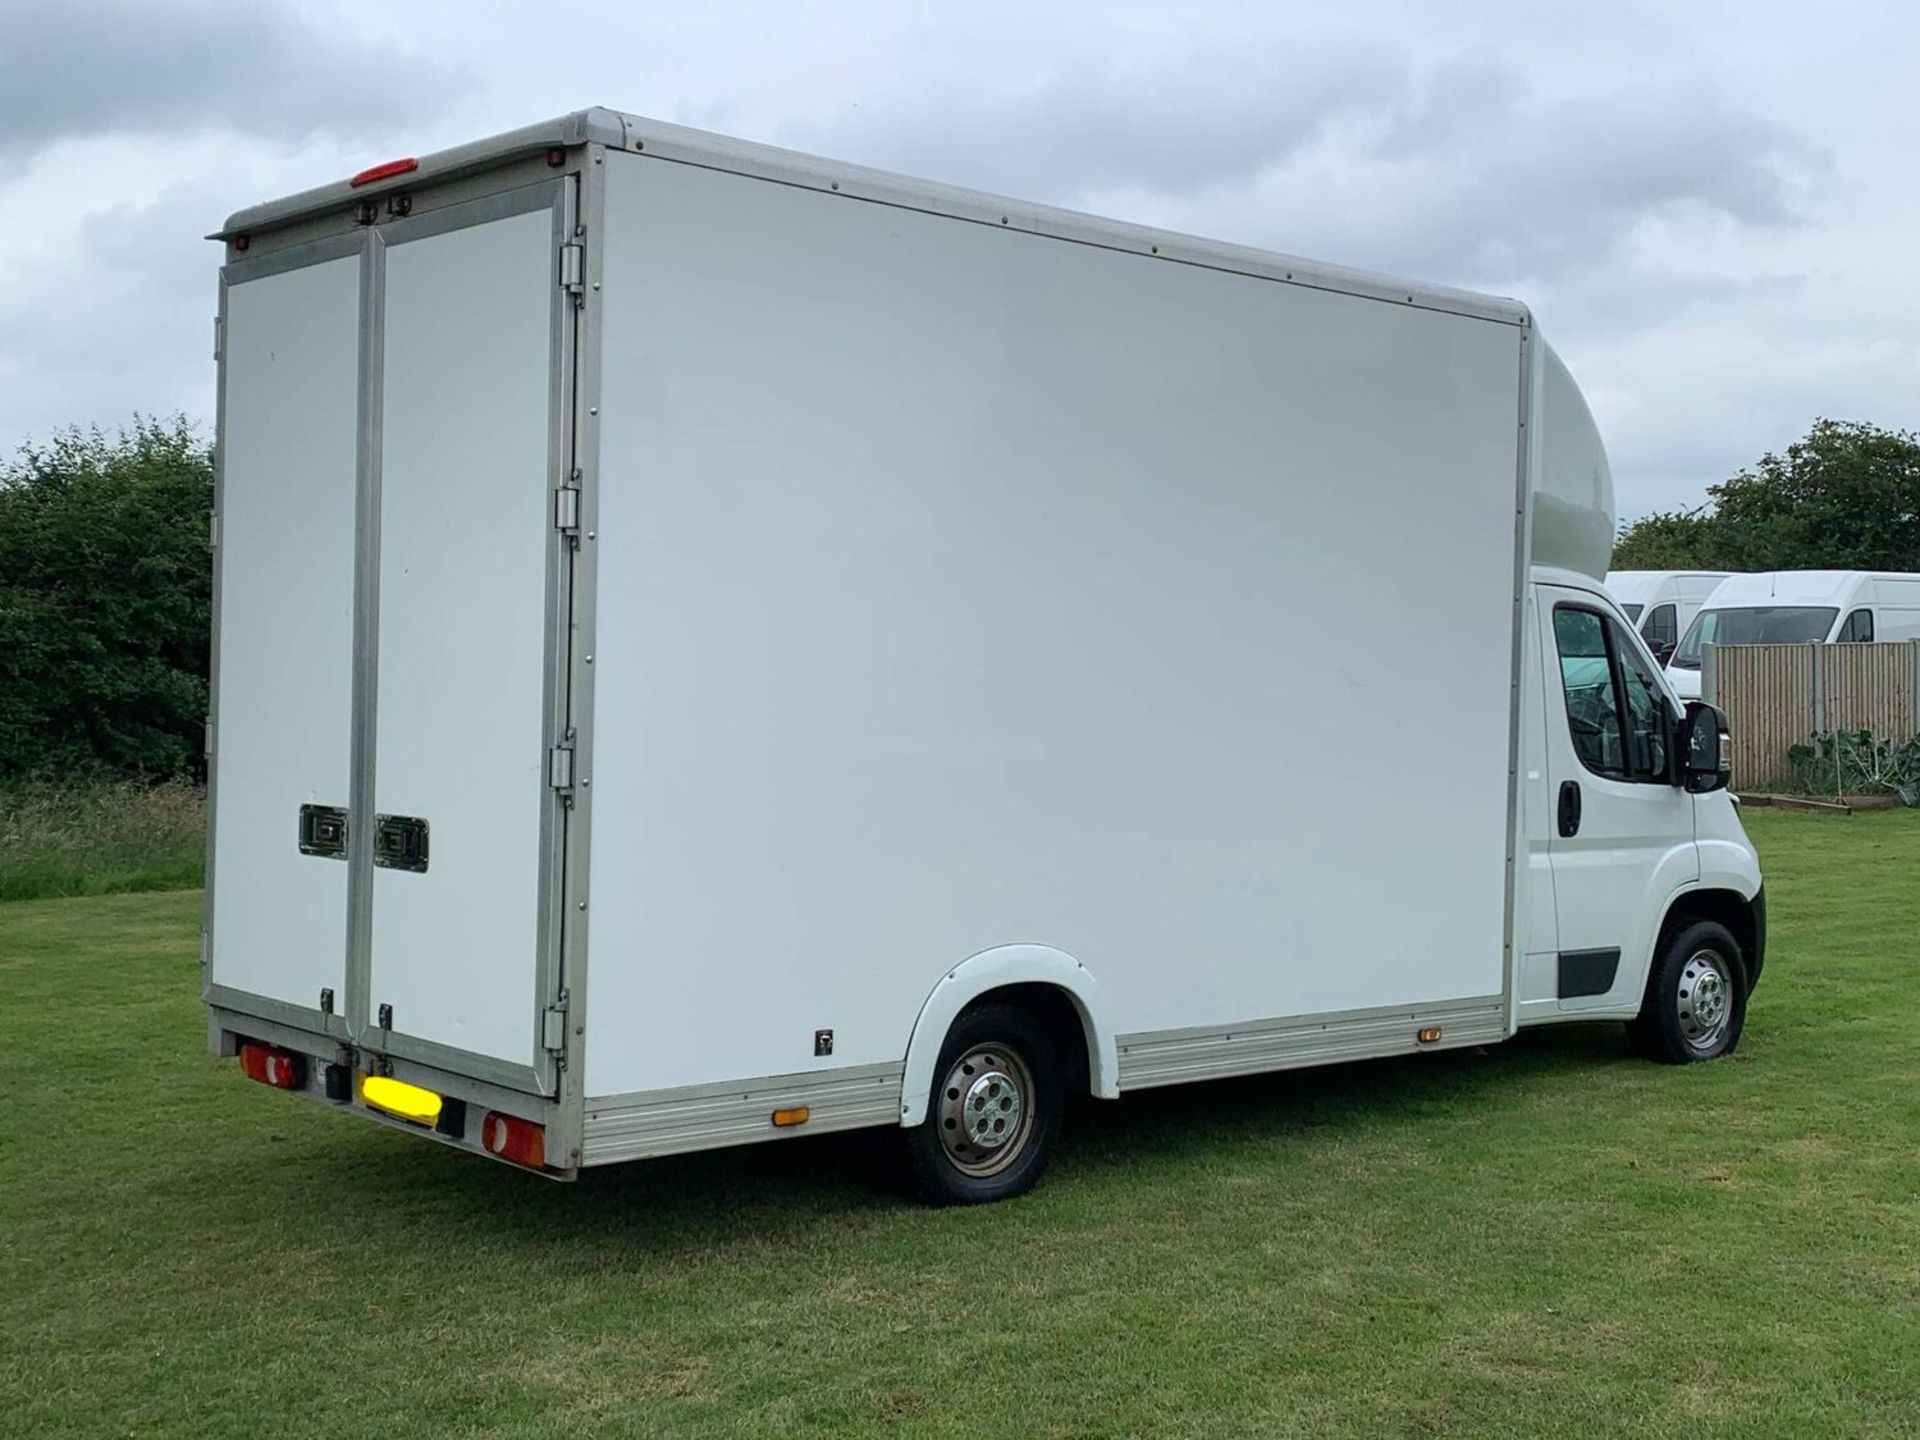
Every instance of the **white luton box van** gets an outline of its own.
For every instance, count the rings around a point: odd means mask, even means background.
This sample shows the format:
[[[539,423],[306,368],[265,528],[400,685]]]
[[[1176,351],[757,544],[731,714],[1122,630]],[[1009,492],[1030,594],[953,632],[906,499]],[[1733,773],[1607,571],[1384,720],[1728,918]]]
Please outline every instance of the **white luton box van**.
[[[1063,1097],[1500,1041],[1530,1022],[1615,1017],[1661,1059],[1710,1059],[1734,1045],[1765,944],[1759,872],[1725,785],[1718,713],[1681,710],[1601,582],[1612,534],[1611,479],[1587,406],[1521,306],[884,175],[596,109],[241,212],[223,227],[211,870],[204,951],[212,1046],[270,1085],[560,1178],[609,1162],[859,1126],[897,1126],[926,1196],[989,1200],[1032,1185],[1060,1128]]]

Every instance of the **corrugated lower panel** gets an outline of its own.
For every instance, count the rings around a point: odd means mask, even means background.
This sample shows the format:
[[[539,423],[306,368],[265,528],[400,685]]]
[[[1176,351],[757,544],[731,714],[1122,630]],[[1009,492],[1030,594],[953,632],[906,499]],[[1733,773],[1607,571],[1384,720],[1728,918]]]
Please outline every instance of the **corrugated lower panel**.
[[[592,1165],[898,1122],[904,1063],[890,1062],[818,1073],[770,1077],[593,1099],[587,1101],[583,1164]],[[810,1119],[799,1127],[775,1128],[771,1121],[772,1111],[802,1106],[811,1109]]]
[[[1504,1005],[1497,996],[1453,1005],[1373,1011],[1351,1016],[1251,1022],[1243,1026],[1134,1034],[1119,1037],[1119,1078],[1122,1091],[1480,1043],[1498,1042],[1506,1038]],[[1415,1037],[1420,1028],[1439,1026],[1443,1033],[1439,1041],[1422,1045]]]

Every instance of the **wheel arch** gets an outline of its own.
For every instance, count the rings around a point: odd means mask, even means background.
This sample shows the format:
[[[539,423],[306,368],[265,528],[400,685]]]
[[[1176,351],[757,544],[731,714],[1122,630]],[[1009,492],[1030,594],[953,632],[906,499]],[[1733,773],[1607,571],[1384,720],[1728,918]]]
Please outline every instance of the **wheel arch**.
[[[909,1039],[902,1081],[900,1125],[910,1128],[924,1121],[939,1054],[954,1021],[967,1009],[985,1000],[1001,998],[1030,1010],[1055,1033],[1067,1029],[1068,1016],[1076,1022],[1082,1045],[1077,1053],[1062,1057],[1070,1062],[1083,1059],[1087,1090],[1106,1099],[1117,1097],[1117,1049],[1096,979],[1078,960],[1052,947],[1022,944],[997,947],[973,955],[945,974],[924,1002]]]
[[[1715,886],[1704,886],[1682,891],[1673,898],[1659,928],[1647,969],[1650,977],[1656,960],[1672,937],[1683,926],[1697,920],[1711,920],[1724,926],[1739,943],[1746,987],[1750,994],[1763,966],[1766,931],[1763,889],[1750,898],[1737,890]]]

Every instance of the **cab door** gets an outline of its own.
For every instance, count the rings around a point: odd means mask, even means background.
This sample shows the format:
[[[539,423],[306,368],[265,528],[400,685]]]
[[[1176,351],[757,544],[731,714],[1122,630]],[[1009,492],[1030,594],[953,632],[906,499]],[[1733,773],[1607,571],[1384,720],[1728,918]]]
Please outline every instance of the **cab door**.
[[[1558,1009],[1565,1011],[1630,1009],[1640,997],[1654,940],[1671,896],[1698,878],[1692,796],[1668,781],[1676,711],[1637,635],[1601,595],[1568,587],[1541,586],[1535,591],[1546,658],[1548,780],[1552,815],[1549,841],[1559,947],[1555,969]]]

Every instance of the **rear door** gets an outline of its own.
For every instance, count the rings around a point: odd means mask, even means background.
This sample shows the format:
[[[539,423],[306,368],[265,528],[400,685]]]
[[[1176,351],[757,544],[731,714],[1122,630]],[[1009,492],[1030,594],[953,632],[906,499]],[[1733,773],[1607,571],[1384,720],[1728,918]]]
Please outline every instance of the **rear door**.
[[[214,1003],[311,1029],[344,1032],[348,879],[344,821],[349,801],[362,240],[348,235],[229,265],[222,274],[219,475],[214,538],[217,633],[211,689],[207,997]]]
[[[566,815],[564,739],[572,551],[555,499],[570,474],[575,283],[561,265],[574,226],[576,180],[564,175],[451,205],[393,212],[351,234],[229,266],[224,276],[219,594],[208,999],[227,1008],[335,1034],[374,1054],[403,1057],[533,1093],[554,1091],[561,866]]]
[[[566,550],[554,523],[554,491],[564,464],[571,301],[557,271],[569,219],[570,182],[554,180],[384,226],[377,522],[377,614],[369,736],[374,834],[365,934],[364,1044],[524,1089],[551,1090],[554,1076],[541,1025],[558,974],[552,924],[561,812],[548,761],[564,711],[557,617],[565,614]]]

